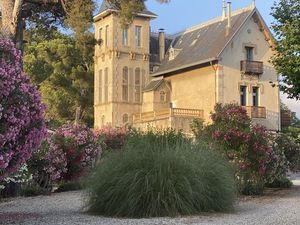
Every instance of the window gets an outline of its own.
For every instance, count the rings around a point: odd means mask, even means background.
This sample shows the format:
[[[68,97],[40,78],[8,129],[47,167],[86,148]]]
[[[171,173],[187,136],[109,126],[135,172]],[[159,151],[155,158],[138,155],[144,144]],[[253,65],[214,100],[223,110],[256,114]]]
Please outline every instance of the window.
[[[123,68],[122,85],[122,100],[126,102],[128,102],[129,98],[128,100],[129,95],[128,93],[129,89],[128,68],[129,67],[125,67]]]
[[[108,47],[109,43],[109,27],[107,24],[105,31],[105,46]]]
[[[102,102],[102,95],[103,91],[102,82],[102,70],[100,70],[99,73],[99,79],[98,77],[99,81],[98,79],[99,89],[97,102],[101,104]]]
[[[105,124],[105,117],[106,116],[102,115],[101,120],[101,126],[104,126]]]
[[[122,36],[122,42],[123,46],[128,46],[128,27],[124,28],[123,27]]]
[[[123,124],[127,124],[129,122],[129,118],[128,114],[124,114],[122,120]]]
[[[104,83],[104,100],[106,104],[108,101],[108,68],[105,68]]]
[[[140,102],[141,100],[141,72],[140,68],[136,68],[135,71],[135,102]]]
[[[141,47],[141,31],[142,27],[140,26],[136,26],[135,29],[135,33],[136,45],[137,47]]]
[[[259,88],[257,87],[253,87],[252,91],[253,95],[253,106],[258,107],[259,105]]]
[[[161,103],[165,103],[166,101],[166,93],[163,91],[161,91],[160,94],[160,101]]]
[[[246,51],[246,60],[249,61],[253,61],[254,57],[254,53],[253,55],[254,51],[254,48],[252,47],[245,47]]]
[[[103,39],[102,38],[102,30],[104,29],[100,28],[99,31],[99,40]]]
[[[245,86],[240,86],[240,102],[241,106],[246,106],[247,104],[247,87]]]

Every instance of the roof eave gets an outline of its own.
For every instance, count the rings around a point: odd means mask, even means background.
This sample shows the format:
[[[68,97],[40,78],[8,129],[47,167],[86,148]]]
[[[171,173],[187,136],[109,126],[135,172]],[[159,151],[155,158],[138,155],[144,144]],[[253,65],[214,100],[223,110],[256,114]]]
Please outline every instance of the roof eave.
[[[193,63],[171,69],[155,73],[154,73],[150,75],[154,77],[159,76],[165,74],[166,74],[178,71],[179,70],[186,69],[190,67],[201,65],[207,63],[215,61],[218,61],[219,59],[218,57],[214,57],[212,58],[208,58],[210,59],[203,60]]]
[[[102,18],[108,15],[113,12],[118,12],[118,10],[112,9],[108,9],[100,13],[93,17],[94,22],[96,22]],[[158,17],[156,14],[151,14],[141,13],[137,13],[134,15],[142,17],[147,17],[151,19],[154,19]]]

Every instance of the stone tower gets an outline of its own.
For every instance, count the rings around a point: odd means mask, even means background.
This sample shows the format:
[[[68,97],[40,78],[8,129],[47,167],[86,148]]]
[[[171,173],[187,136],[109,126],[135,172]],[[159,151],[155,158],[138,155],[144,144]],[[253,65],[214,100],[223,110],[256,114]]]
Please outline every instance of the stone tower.
[[[95,36],[97,43],[95,50],[94,98],[94,127],[99,128],[106,125],[117,126],[123,126],[131,123],[133,114],[140,113],[142,102],[142,90],[144,86],[149,80],[149,56],[150,20],[157,17],[157,16],[146,9],[144,11],[137,13],[132,23],[127,27],[122,26],[118,17],[116,9],[105,0],[104,0],[101,6],[100,11],[94,18]]]

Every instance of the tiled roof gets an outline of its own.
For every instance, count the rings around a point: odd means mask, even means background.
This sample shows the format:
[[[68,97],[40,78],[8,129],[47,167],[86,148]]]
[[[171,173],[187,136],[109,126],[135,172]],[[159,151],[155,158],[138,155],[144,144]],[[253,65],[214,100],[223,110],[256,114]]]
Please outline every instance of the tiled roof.
[[[169,60],[168,52],[161,65],[158,69],[152,76],[157,76],[175,71],[192,66],[198,65],[207,61],[215,59],[216,60],[222,51],[235,34],[240,28],[246,19],[252,14],[255,9],[250,7],[233,12],[232,15],[232,27],[228,35],[226,35],[227,23],[227,19],[224,20],[220,17],[203,24],[190,28],[183,32],[174,35],[172,40],[171,46],[178,51],[178,55],[173,59]]]
[[[164,80],[162,79],[158,79],[160,80],[153,80],[149,83],[148,84],[144,89],[143,87],[143,92],[147,92],[155,90],[161,85]]]
[[[99,11],[98,14],[100,14],[110,9],[111,10],[117,10],[117,9],[114,5],[110,3],[106,0],[103,0]],[[145,7],[146,8],[142,11],[138,13],[141,14],[143,14],[144,15],[156,17],[157,15],[151,12]]]
[[[157,33],[151,33],[150,38],[150,63],[155,64],[160,64],[159,53],[159,38]],[[167,52],[168,48],[169,48],[172,41],[172,39],[167,36],[165,39],[165,53]]]

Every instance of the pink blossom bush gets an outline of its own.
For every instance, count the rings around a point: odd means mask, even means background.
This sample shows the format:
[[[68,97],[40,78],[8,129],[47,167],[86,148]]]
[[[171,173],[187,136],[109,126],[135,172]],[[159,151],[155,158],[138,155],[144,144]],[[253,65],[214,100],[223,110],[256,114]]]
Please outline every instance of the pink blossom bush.
[[[211,114],[212,124],[205,127],[202,133],[209,141],[220,145],[223,152],[228,158],[231,163],[237,168],[237,172],[236,176],[240,184],[242,189],[249,184],[262,188],[265,181],[264,180],[268,175],[267,167],[269,163],[278,160],[278,155],[274,152],[270,142],[270,136],[265,127],[251,124],[251,120],[247,115],[246,110],[235,104],[228,104],[224,105],[218,104],[215,107],[215,112]]]
[[[120,128],[113,128],[110,126],[105,126],[100,129],[95,131],[95,134],[98,140],[102,143],[103,143],[105,149],[112,150],[120,150],[123,146],[125,142],[125,138],[126,138],[129,132],[127,128],[124,127]]]
[[[84,126],[80,125],[66,125],[56,131],[49,139],[49,150],[45,157],[49,163],[45,170],[50,176],[51,180],[55,181],[62,180],[68,181],[72,180],[76,180],[80,177],[86,174],[94,165],[99,158],[101,154],[101,147],[96,138],[93,132],[88,128]]]
[[[40,94],[34,86],[30,84],[29,78],[25,75],[22,69],[22,59],[21,52],[15,48],[14,43],[7,39],[0,39],[0,181],[10,174],[16,171],[30,158],[32,153],[40,144],[46,133],[46,128],[44,118],[43,116],[45,108],[41,101]]]

